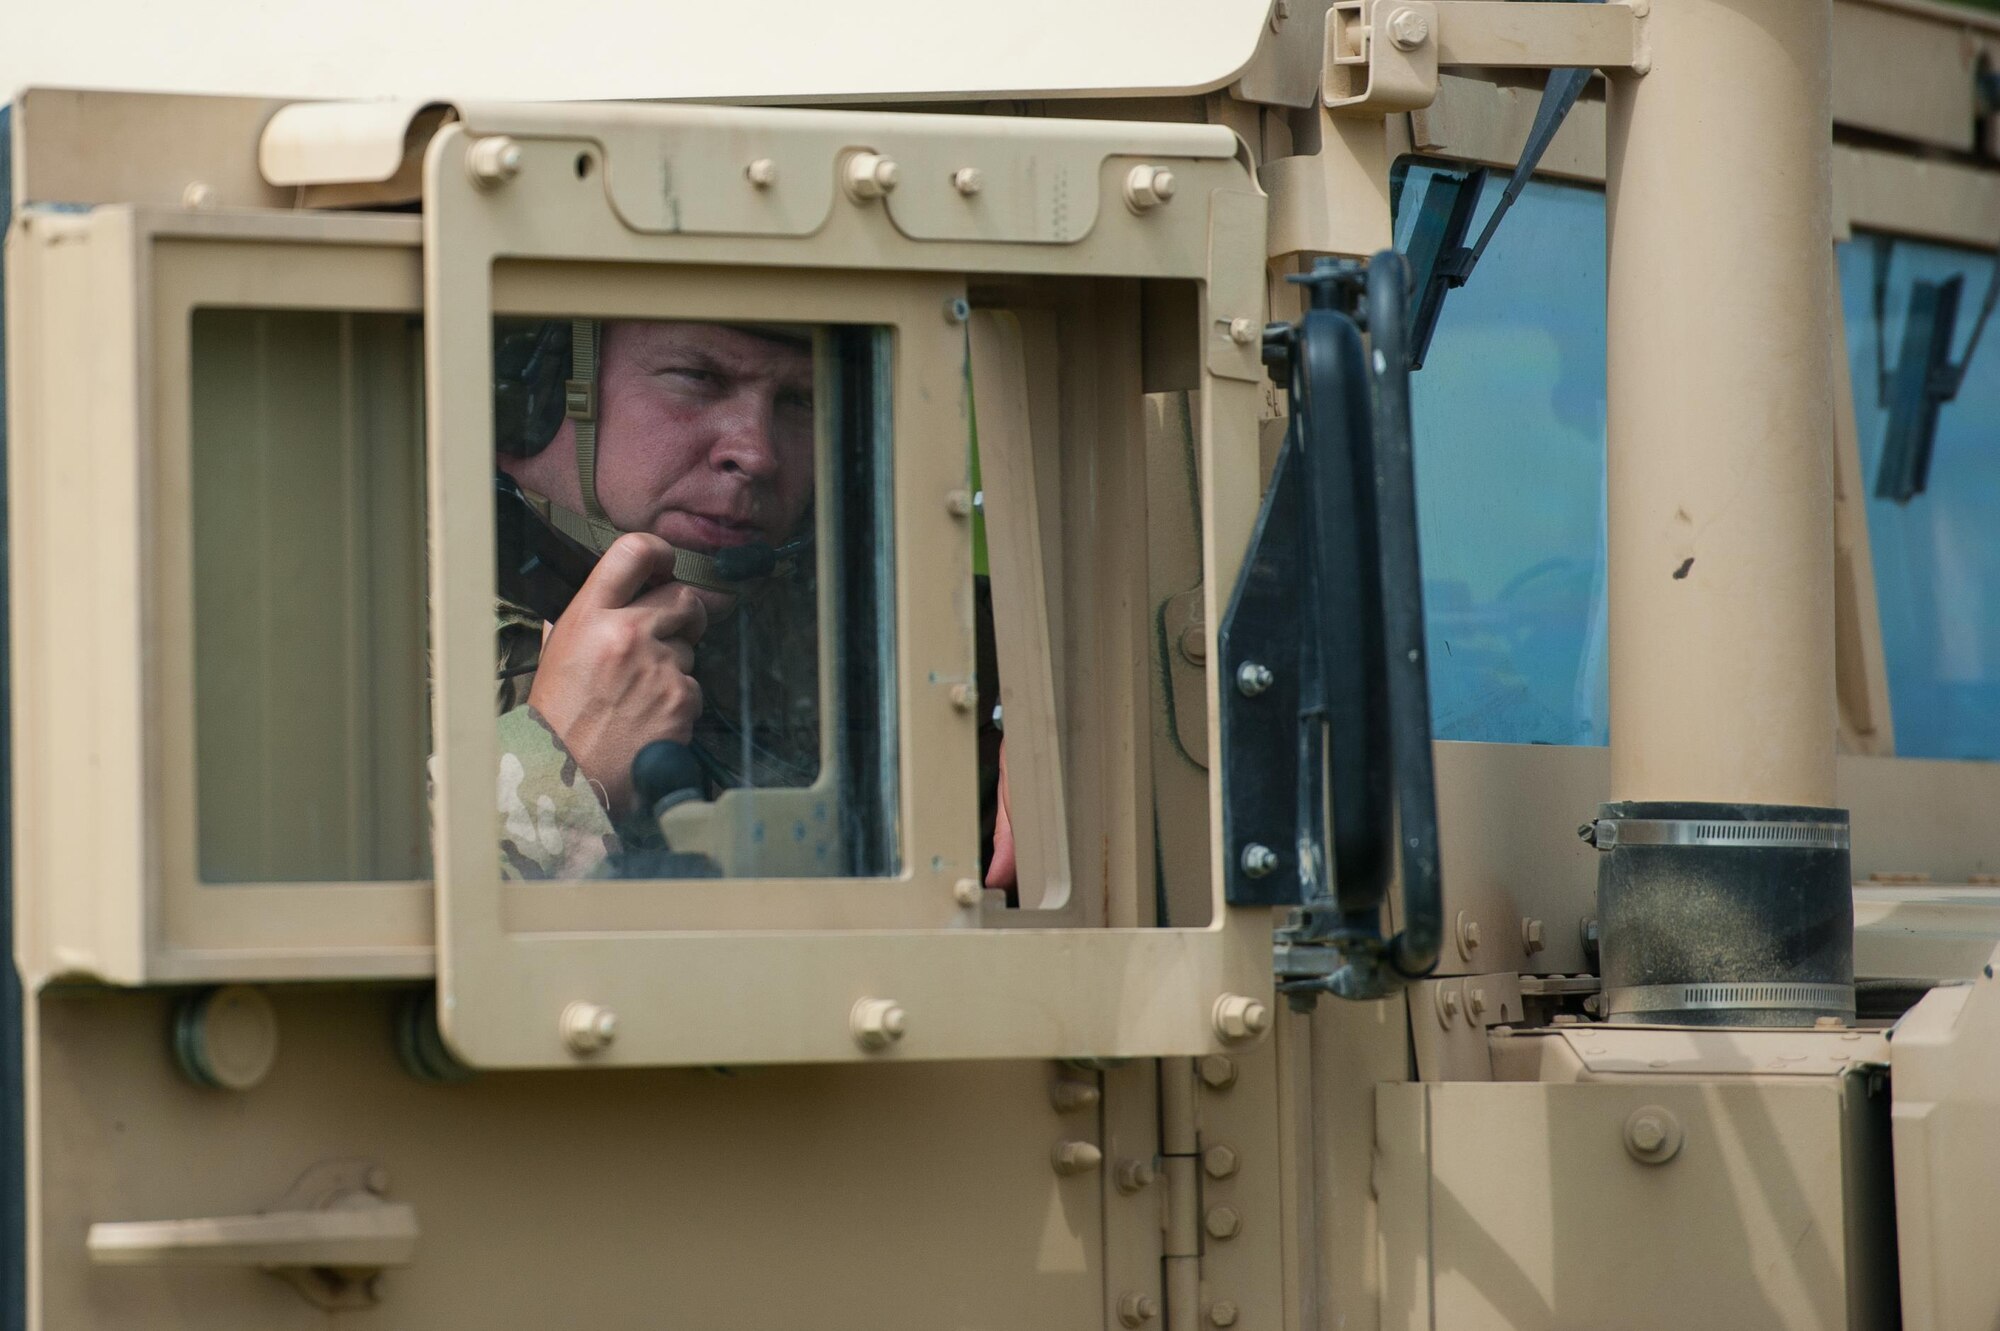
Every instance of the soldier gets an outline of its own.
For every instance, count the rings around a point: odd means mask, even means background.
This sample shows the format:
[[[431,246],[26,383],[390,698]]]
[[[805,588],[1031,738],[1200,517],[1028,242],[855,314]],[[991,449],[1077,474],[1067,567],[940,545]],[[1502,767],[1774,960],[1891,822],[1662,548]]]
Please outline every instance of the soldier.
[[[770,588],[746,588],[716,576],[712,555],[753,543],[781,550],[810,526],[815,434],[813,341],[803,329],[704,323],[576,320],[530,322],[496,329],[496,466],[518,485],[545,520],[603,554],[564,612],[551,625],[525,606],[501,599],[498,609],[500,739],[499,812],[503,874],[526,878],[575,878],[615,872],[615,856],[649,832],[631,782],[632,759],[650,741],[731,737],[729,748],[752,731],[743,661],[777,682],[757,694],[761,700],[752,767],[817,759],[811,744],[816,703],[810,559],[780,561]],[[758,773],[715,771],[717,784],[740,784]],[[718,690],[738,709],[733,717],[718,705]],[[733,651],[715,647],[720,625]]]

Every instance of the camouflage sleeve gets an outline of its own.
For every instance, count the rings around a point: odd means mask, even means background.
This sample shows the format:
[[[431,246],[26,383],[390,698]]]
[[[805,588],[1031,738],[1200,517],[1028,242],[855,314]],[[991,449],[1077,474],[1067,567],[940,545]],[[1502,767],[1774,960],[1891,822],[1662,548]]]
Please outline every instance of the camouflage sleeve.
[[[569,880],[604,876],[608,871],[608,857],[621,847],[601,792],[581,770],[543,717],[531,707],[520,706],[499,717],[500,761],[497,810],[503,879]]]

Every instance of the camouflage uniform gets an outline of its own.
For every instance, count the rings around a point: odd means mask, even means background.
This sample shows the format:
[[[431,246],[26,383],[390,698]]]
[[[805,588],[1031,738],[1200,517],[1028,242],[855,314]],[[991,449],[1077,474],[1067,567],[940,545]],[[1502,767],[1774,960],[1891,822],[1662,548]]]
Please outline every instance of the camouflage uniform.
[[[582,771],[542,715],[526,703],[542,639],[543,620],[524,608],[500,600],[497,605],[498,688],[500,766],[498,777],[499,843],[503,878],[564,880],[604,876],[621,843],[613,825],[604,793]]]
[[[814,630],[815,580],[810,573],[767,586],[743,600],[736,612],[714,622],[697,649],[696,674],[706,702],[693,736],[715,786],[793,786],[810,784],[819,770],[817,641]],[[527,703],[541,647],[544,621],[526,608],[501,600],[496,605],[500,762],[497,809],[503,878],[566,880],[617,875],[620,851],[657,844],[657,833],[643,824],[621,828],[612,821],[605,792],[587,777],[543,717]]]

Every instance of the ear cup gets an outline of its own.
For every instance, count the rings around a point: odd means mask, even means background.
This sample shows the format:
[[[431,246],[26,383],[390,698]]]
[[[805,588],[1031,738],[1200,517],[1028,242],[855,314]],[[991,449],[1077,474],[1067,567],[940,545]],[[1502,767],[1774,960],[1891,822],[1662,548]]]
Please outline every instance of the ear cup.
[[[565,387],[571,364],[571,323],[566,320],[495,318],[493,336],[495,448],[498,453],[518,457],[531,456],[546,448],[560,428],[566,411]]]

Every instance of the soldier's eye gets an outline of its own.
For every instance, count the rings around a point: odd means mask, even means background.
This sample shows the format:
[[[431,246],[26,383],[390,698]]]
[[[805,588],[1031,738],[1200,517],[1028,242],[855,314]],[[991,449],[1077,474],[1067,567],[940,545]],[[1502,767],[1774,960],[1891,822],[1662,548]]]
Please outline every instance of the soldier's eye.
[[[668,366],[658,372],[661,376],[675,381],[684,386],[710,391],[718,390],[726,384],[725,377],[716,371],[698,366]]]

